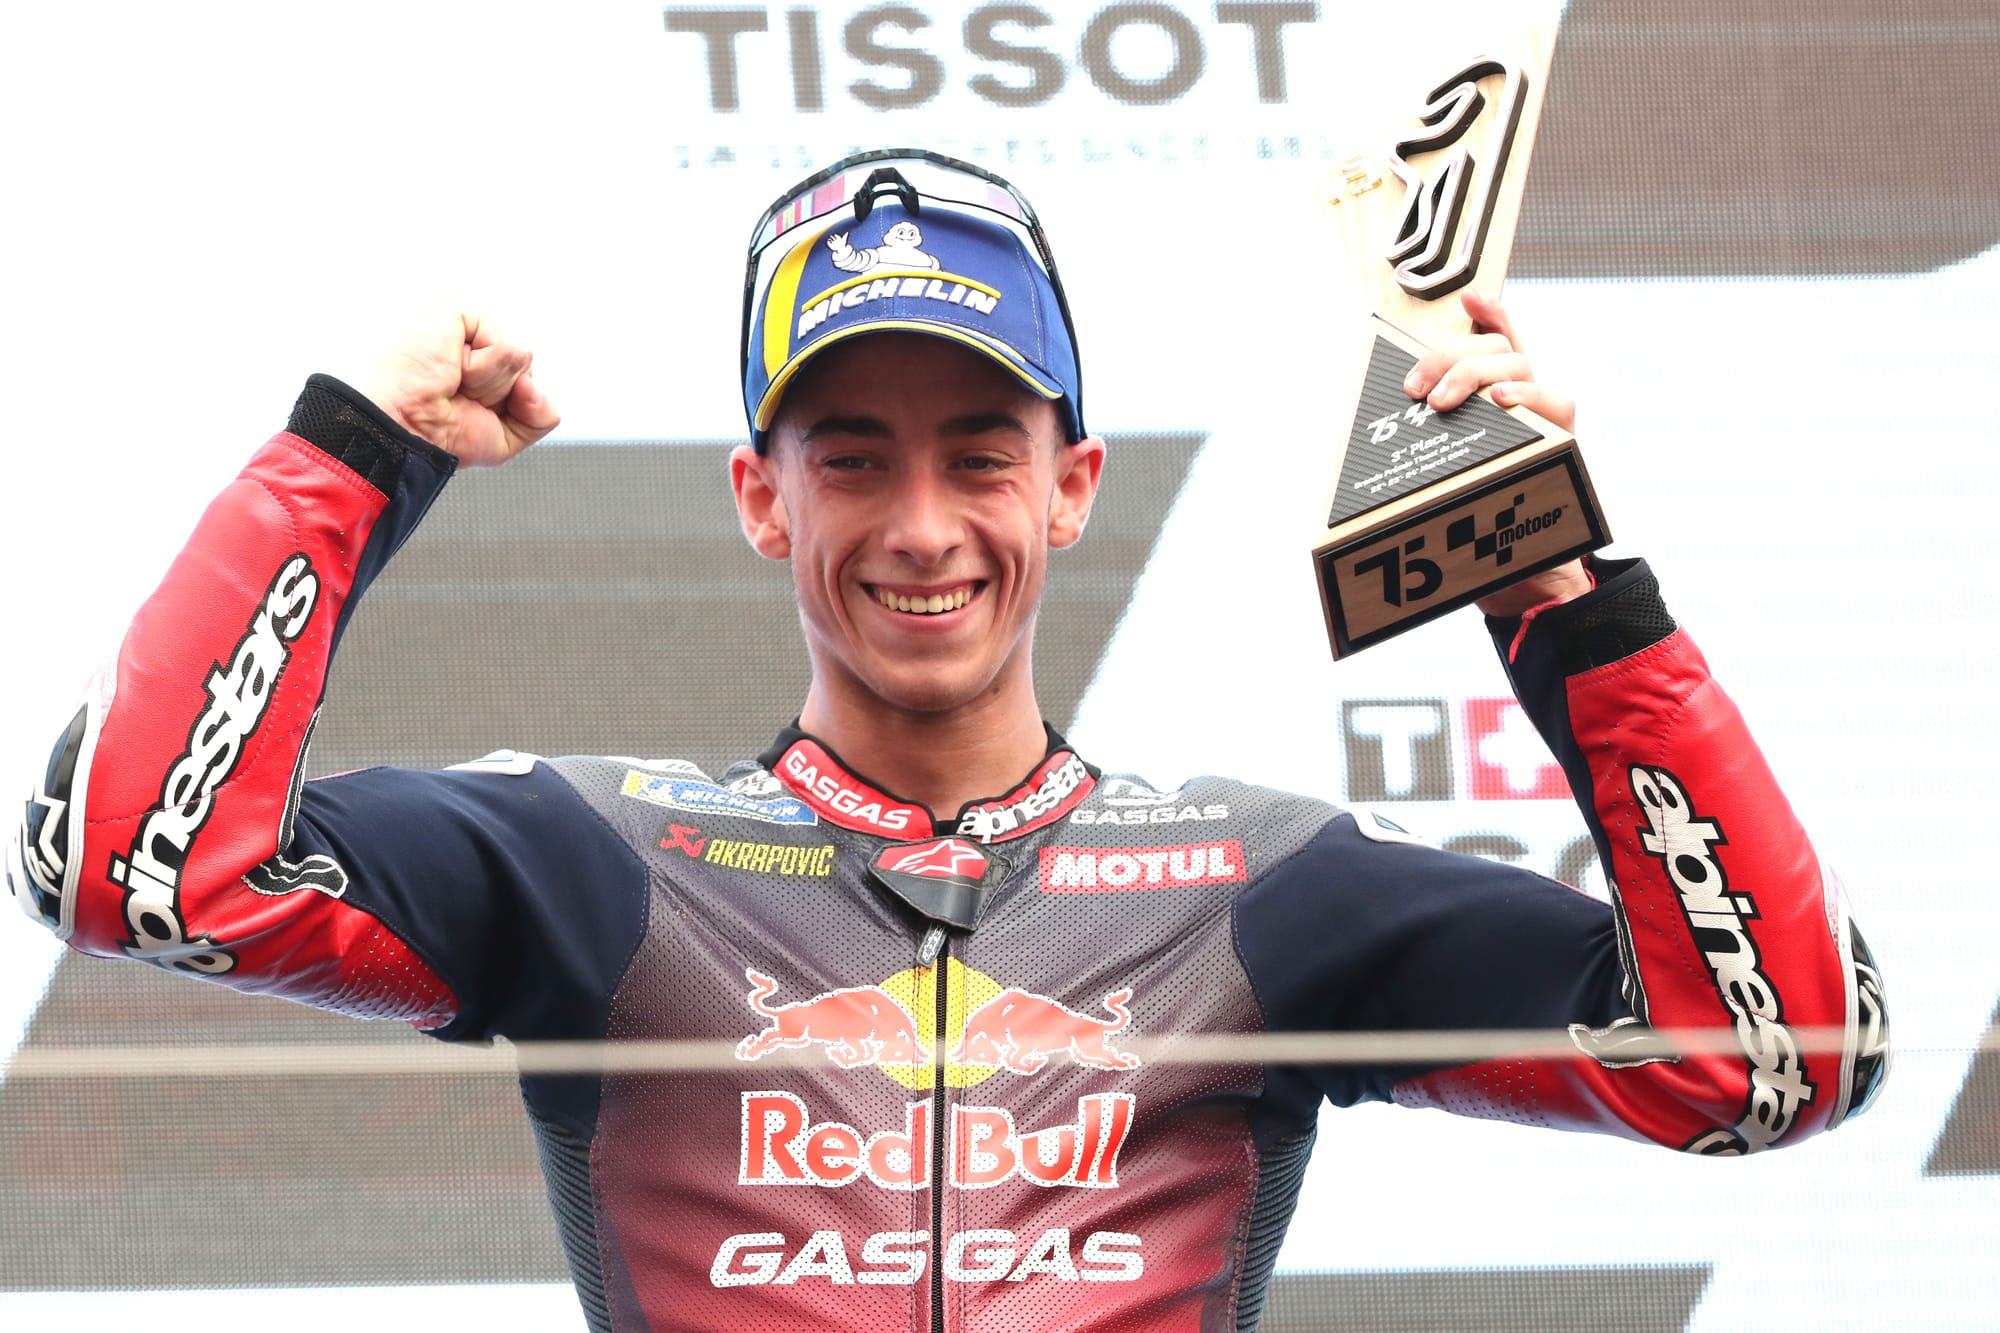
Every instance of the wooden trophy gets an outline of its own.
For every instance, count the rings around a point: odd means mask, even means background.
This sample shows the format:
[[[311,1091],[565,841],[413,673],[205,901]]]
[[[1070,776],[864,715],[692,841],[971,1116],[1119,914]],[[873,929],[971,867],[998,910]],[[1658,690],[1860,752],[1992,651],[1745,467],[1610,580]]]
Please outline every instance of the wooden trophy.
[[[1324,526],[1314,530],[1313,555],[1334,657],[1344,657],[1605,544],[1611,539],[1573,437],[1525,408],[1500,408],[1483,391],[1446,413],[1406,394],[1403,380],[1428,346],[1472,331],[1457,294],[1466,287],[1498,297],[1519,212],[1555,31],[1553,20],[1537,25],[1515,50],[1440,65],[1444,77],[1401,131],[1389,131],[1384,148],[1347,158],[1332,179],[1329,209],[1358,282],[1357,322],[1365,313],[1369,331],[1349,431],[1338,458]]]

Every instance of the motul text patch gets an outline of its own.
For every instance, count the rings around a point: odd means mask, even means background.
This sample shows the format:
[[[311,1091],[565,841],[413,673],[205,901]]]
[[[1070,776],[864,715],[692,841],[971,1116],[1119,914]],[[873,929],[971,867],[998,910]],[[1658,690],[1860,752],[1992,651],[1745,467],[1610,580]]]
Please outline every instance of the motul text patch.
[[[1240,841],[1230,841],[1165,847],[1118,849],[1047,847],[1040,851],[1040,888],[1047,893],[1093,893],[1245,882],[1244,857]]]

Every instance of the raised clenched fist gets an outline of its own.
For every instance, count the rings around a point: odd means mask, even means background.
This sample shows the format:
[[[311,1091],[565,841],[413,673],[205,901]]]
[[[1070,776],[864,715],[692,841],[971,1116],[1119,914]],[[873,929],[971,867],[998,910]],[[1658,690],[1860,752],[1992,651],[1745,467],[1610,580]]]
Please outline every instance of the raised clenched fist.
[[[367,396],[405,428],[451,453],[466,465],[494,465],[508,460],[551,432],[561,420],[555,406],[532,381],[532,352],[500,335],[487,320],[473,313],[440,311],[423,318],[399,344],[381,359],[364,388]]]

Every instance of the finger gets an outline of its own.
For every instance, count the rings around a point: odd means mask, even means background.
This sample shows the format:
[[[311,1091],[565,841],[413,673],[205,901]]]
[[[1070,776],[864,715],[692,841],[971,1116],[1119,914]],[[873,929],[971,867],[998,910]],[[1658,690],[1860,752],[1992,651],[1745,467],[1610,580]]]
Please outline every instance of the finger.
[[[552,401],[544,395],[530,374],[524,373],[516,381],[506,401],[502,419],[510,439],[511,451],[518,452],[548,435],[560,424],[560,415]]]
[[[483,406],[496,410],[505,402],[520,376],[528,371],[533,355],[525,348],[502,343],[479,347],[469,346],[464,353],[461,375],[461,393]]]
[[[1500,334],[1475,334],[1452,338],[1427,351],[1420,357],[1405,381],[1405,389],[1414,397],[1425,397],[1436,387],[1442,377],[1455,365],[1469,358],[1511,353],[1515,350]]]
[[[490,318],[473,313],[463,313],[462,318],[465,344],[474,348],[483,348],[498,345],[506,345],[513,341],[506,337]]]
[[[1506,310],[1496,298],[1485,295],[1470,287],[1461,292],[1461,306],[1472,320],[1476,331],[1493,333],[1505,338],[1513,351],[1525,351],[1524,346]]]
[[[1494,384],[1491,391],[1493,401],[1504,407],[1521,406],[1571,434],[1575,432],[1576,410],[1575,399],[1552,391],[1537,383],[1508,381]]]
[[[1533,374],[1526,358],[1517,352],[1510,352],[1469,358],[1452,365],[1431,389],[1426,398],[1430,406],[1441,411],[1457,407],[1481,388],[1503,382],[1532,380]]]

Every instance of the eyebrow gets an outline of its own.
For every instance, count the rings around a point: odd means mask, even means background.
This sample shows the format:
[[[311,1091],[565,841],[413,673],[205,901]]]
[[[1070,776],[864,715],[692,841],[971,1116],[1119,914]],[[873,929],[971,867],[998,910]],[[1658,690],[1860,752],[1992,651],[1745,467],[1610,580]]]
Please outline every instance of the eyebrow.
[[[801,443],[809,443],[824,435],[845,435],[867,437],[887,437],[890,433],[887,423],[878,418],[859,415],[844,415],[834,414],[815,420],[800,435]]]
[[[1032,438],[1032,433],[1018,415],[1005,411],[982,411],[965,414],[949,419],[942,425],[940,433],[947,436],[964,437],[981,435],[996,432],[1009,432]]]
[[[947,437],[966,438],[997,432],[1008,432],[1032,439],[1032,432],[1018,415],[1008,411],[995,410],[965,413],[948,419],[939,426],[939,433]],[[824,435],[841,435],[868,438],[888,438],[892,432],[887,423],[880,418],[857,414],[832,414],[814,421],[800,434],[801,443],[810,443]]]

